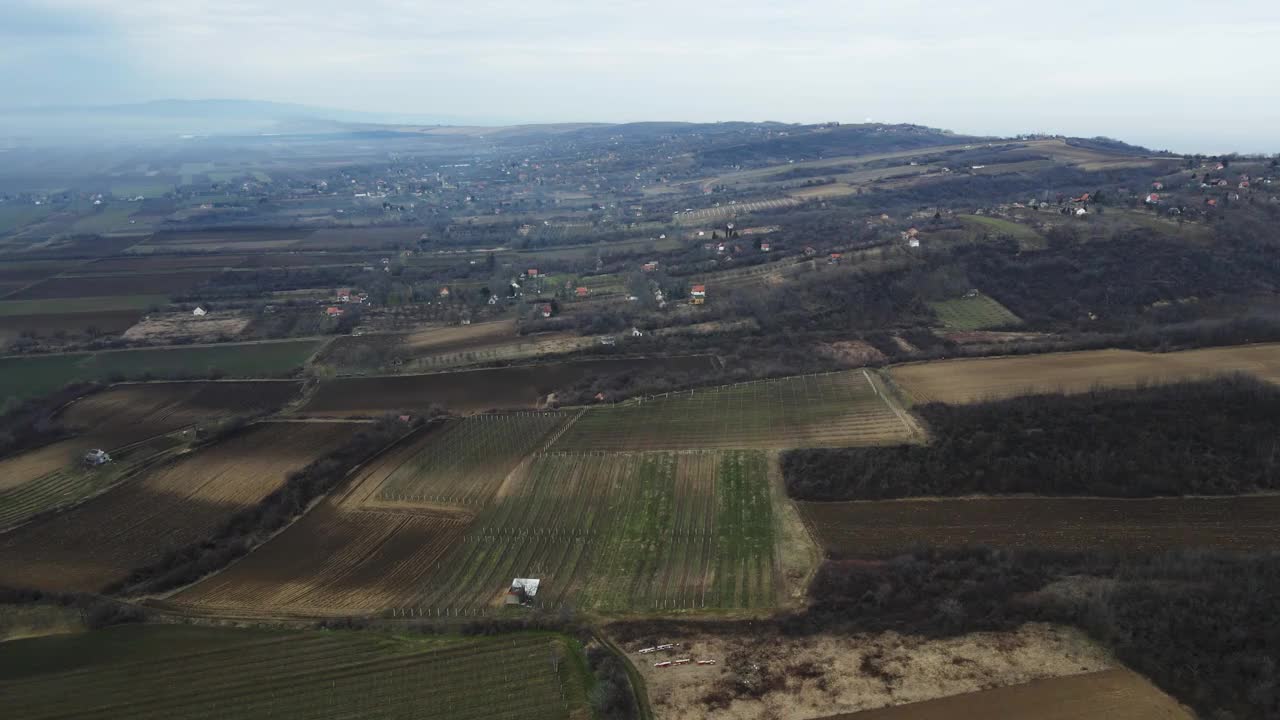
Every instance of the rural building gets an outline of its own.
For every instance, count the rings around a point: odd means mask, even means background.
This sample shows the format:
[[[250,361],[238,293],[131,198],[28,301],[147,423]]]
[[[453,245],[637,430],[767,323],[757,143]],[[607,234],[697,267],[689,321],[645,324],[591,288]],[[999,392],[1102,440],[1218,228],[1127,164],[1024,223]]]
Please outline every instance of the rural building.
[[[908,246],[912,248],[920,248],[920,242],[919,238],[915,237],[908,238]]]
[[[762,242],[760,245],[760,250],[763,252],[770,252],[771,248],[771,244],[767,242]]]
[[[1145,199],[1145,203],[1154,205],[1160,203],[1160,195],[1156,193],[1150,193]]]
[[[1152,190],[1159,191],[1164,189],[1164,184],[1158,181],[1152,183]]]
[[[580,298],[584,298],[588,296],[590,292],[588,288],[580,286],[576,288],[575,292],[576,296]]]
[[[706,297],[706,290],[705,285],[693,285],[690,290],[691,302],[695,305],[700,305],[705,303]]]
[[[811,246],[806,246],[803,252],[806,257],[813,257],[816,253],[816,249]]]
[[[553,313],[553,307],[549,304],[543,304],[541,307],[541,313],[543,318],[550,318]]]
[[[335,306],[331,306],[325,309],[325,314],[329,317],[338,317],[343,314],[343,310]]]
[[[539,270],[535,268],[529,268],[526,273],[529,278],[536,278],[539,274]]]
[[[1083,207],[1079,207],[1075,212],[1075,216],[1082,216],[1087,215],[1088,211]]]
[[[539,588],[540,583],[540,579],[518,578],[514,578],[506,597],[505,604],[510,605],[531,605],[535,599]]]
[[[839,264],[842,258],[842,253],[834,252],[830,253],[829,260],[828,259],[829,264]]]
[[[645,263],[642,267],[642,271],[647,273],[656,271],[658,267],[658,263],[654,261]]]
[[[439,292],[439,296],[442,298],[448,297],[450,294],[449,287],[442,287]]]
[[[87,452],[83,458],[84,463],[89,466],[98,466],[103,465],[111,461],[109,454],[101,449],[94,449]]]
[[[348,288],[341,288],[336,291],[336,301],[340,303],[346,303],[351,301],[351,290]]]
[[[202,307],[198,306],[192,312],[193,316],[202,317],[206,315],[207,311]]]

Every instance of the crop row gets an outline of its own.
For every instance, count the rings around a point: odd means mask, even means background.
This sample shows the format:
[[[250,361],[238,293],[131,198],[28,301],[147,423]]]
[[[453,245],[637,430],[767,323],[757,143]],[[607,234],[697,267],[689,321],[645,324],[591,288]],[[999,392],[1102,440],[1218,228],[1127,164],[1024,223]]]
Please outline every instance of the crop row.
[[[568,605],[606,610],[770,606],[774,599],[773,520],[763,452],[725,452],[538,455],[521,473],[510,492],[478,517],[455,549],[443,558],[414,605],[431,613],[482,613],[498,605],[513,577],[536,577],[543,581],[536,601],[549,609]]]

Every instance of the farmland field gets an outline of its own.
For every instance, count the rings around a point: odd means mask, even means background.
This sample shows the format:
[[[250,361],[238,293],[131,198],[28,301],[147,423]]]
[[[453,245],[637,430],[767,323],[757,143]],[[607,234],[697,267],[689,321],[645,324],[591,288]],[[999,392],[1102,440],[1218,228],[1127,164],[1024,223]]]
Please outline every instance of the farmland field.
[[[1012,221],[988,216],[960,215],[960,219],[967,224],[981,231],[993,233],[999,236],[1007,236],[1018,242],[1019,246],[1024,249],[1033,249],[1042,248],[1046,245],[1043,236],[1032,227]]]
[[[320,344],[315,340],[287,341],[155,349],[144,349],[0,358],[0,396],[22,398],[43,394],[75,381],[108,381],[115,378],[176,377],[206,374],[214,368],[232,377],[285,377],[300,368]]]
[[[249,428],[228,439],[153,468],[101,496],[61,514],[25,526],[0,539],[0,585],[62,591],[95,592],[138,567],[158,561],[164,554],[205,537],[235,512],[254,505],[283,484],[289,472],[299,469],[342,441],[352,430],[348,424],[302,423],[263,423]]]
[[[1272,382],[1280,382],[1280,343],[1221,347],[1166,353],[1150,353],[1122,350],[1101,350],[1021,356],[947,360],[895,366],[888,372],[913,403],[937,402],[962,403],[1053,391],[1082,392],[1098,387],[1132,387],[1143,383],[1201,379],[1219,374],[1241,372]]]
[[[343,378],[322,382],[313,397],[300,411],[305,414],[324,416],[372,415],[395,411],[427,408],[434,404],[462,413],[478,412],[492,409],[537,407],[548,393],[588,378],[639,370],[660,371],[665,369],[677,372],[690,369],[711,367],[712,356],[682,356],[646,359],[577,360],[546,364],[415,375]]]
[[[92,328],[101,333],[112,335],[118,335],[134,325],[144,313],[141,309],[78,312],[67,312],[0,316],[0,341],[11,339],[19,336],[24,333],[32,333],[37,336],[46,337],[62,332],[73,334],[83,333]]]
[[[145,274],[68,277],[56,277],[45,280],[8,297],[7,300],[41,300],[91,297],[95,298],[142,297],[152,298],[164,295],[164,299],[150,304],[165,304],[168,295],[184,292],[202,283],[214,274],[207,271]],[[59,303],[48,303],[55,308]]]
[[[764,453],[756,451],[735,452],[614,454],[549,454],[536,457],[516,474],[511,488],[467,530],[463,541],[444,558],[415,605],[440,611],[475,614],[497,606],[513,577],[541,577],[538,603],[549,608],[568,606],[608,611],[772,607],[776,602],[772,512]]]
[[[947,547],[981,545],[1004,548],[1072,551],[1101,550],[1143,552],[1195,546],[1250,552],[1280,547],[1280,495],[1201,498],[1112,499],[1108,498],[1029,498],[1019,497],[798,503],[801,513],[824,549],[834,556],[848,557],[892,555],[919,544]]]
[[[1097,718],[1124,718],[1128,720],[1191,720],[1196,716],[1135,672],[1116,668],[1095,672],[1037,680],[1028,683],[951,696],[927,701],[829,717],[822,720],[952,720],[956,718],[983,718],[993,720],[1093,720]]]
[[[558,441],[554,450],[575,451],[670,449],[828,447],[912,442],[918,433],[905,415],[898,413],[868,372],[856,370],[828,374],[785,378],[673,393],[644,401],[588,410]]]
[[[455,421],[419,433],[370,463],[343,493],[333,495],[295,525],[228,570],[197,585],[175,598],[180,602],[225,609],[266,608],[312,613],[408,606],[445,552],[454,544],[478,508],[489,501],[524,454],[538,446],[565,419],[562,415],[529,413],[512,416],[484,416]]]
[[[945,327],[956,330],[979,330],[1020,325],[1022,320],[990,296],[980,294],[976,296],[928,303]]]
[[[106,311],[121,311],[128,310],[141,311],[151,306],[168,304],[168,295],[143,294],[139,295],[84,296],[62,297],[54,299],[9,299],[0,301],[0,318],[14,316],[74,314],[78,313],[94,314]],[[25,293],[33,288],[28,288],[18,293],[26,297]]]
[[[12,641],[10,661],[0,660],[0,694],[11,717],[28,719],[87,718],[223,719],[228,718],[431,718],[435,720],[566,720],[586,714],[586,679],[581,672],[580,648],[566,637],[548,634],[520,634],[478,639],[456,637],[405,638],[373,633],[258,630],[159,625],[116,627],[84,634]],[[145,692],[138,684],[145,677]]]

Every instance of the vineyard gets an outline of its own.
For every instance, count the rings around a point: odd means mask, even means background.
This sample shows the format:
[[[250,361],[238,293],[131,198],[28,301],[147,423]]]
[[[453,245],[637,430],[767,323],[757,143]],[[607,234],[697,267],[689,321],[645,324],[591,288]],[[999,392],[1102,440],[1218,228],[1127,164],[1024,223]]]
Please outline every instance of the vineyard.
[[[801,376],[686,391],[655,398],[588,411],[564,433],[552,449],[567,451],[612,451],[674,449],[837,447],[911,442],[918,432],[907,417],[892,405],[880,385],[867,371],[856,370],[818,375]]]
[[[537,634],[508,635],[496,638],[409,640],[362,633],[268,632],[173,626],[126,626],[84,635],[15,641],[29,657],[58,656],[64,667],[0,666],[0,691],[9,717],[48,720],[60,718],[246,718],[303,718],[307,719],[428,717],[437,720],[563,720],[586,712],[585,682],[572,655],[578,651],[566,638]]]
[[[176,602],[223,609],[270,608],[288,612],[320,614],[407,606],[422,590],[426,575],[436,570],[444,554],[455,545],[476,512],[489,503],[516,465],[566,421],[566,416],[552,413],[522,413],[498,416],[478,416],[445,423],[443,427],[420,433],[374,460],[343,492],[328,499],[294,526],[233,567],[177,595]]]
[[[470,505],[482,505],[489,501],[512,468],[565,422],[569,416],[557,413],[517,413],[501,415],[482,415],[451,422],[444,430],[429,434],[413,446],[404,461],[389,473],[378,489],[377,498],[384,501]]]
[[[540,606],[551,608],[566,606],[604,610],[679,609],[766,607],[774,605],[773,518],[763,452],[723,452],[616,454],[549,454],[536,457],[520,474],[510,493],[480,515],[457,547],[445,557],[415,605],[437,614],[480,614],[498,604],[513,577],[541,577]]]
[[[56,591],[95,592],[137,567],[158,561],[164,554],[205,537],[238,510],[255,505],[284,482],[288,473],[304,466],[340,442],[351,429],[343,424],[294,423],[263,423],[209,447],[152,468],[92,501],[39,522],[31,523],[0,539],[0,584]]]

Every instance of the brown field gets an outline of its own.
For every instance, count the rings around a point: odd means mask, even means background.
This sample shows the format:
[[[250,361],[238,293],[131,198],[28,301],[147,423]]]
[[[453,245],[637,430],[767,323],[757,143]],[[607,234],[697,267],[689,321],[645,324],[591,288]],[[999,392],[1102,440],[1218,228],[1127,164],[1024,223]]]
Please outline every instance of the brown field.
[[[889,556],[919,545],[951,547],[981,545],[1015,549],[1149,551],[1186,547],[1208,547],[1244,551],[1280,548],[1280,495],[1262,495],[1213,498],[1114,499],[1110,498],[1030,498],[1026,497],[796,503],[820,544],[831,555],[839,557]]]
[[[117,275],[74,277],[56,277],[45,280],[10,296],[6,299],[15,300],[142,295],[166,295],[184,292],[203,282],[214,274],[209,271],[192,271],[188,272],[140,275]]]
[[[245,261],[247,256],[218,254],[214,255],[137,256],[126,256],[105,258],[79,268],[81,272],[102,273],[151,273],[193,270],[217,270],[236,266]]]
[[[1193,720],[1195,715],[1142,677],[1126,669],[1113,669],[1071,676],[1038,680],[1023,684],[946,697],[928,701],[830,717],[824,720],[948,720],[963,719],[1004,720],[1093,720],[1101,718],[1123,718],[1127,720]]]
[[[423,233],[423,228],[403,227],[382,227],[378,228],[327,228],[317,230],[297,246],[301,249],[385,248],[416,244]]]
[[[66,427],[80,431],[76,436],[25,453],[0,460],[0,490],[17,486],[76,462],[88,449],[103,448],[109,451],[194,424],[215,420],[234,414],[270,409],[282,405],[299,392],[301,384],[293,381],[262,381],[258,382],[179,382],[118,385],[74,402],[61,411],[60,419]]]
[[[271,267],[300,267],[326,265],[367,265],[372,264],[372,259],[366,255],[340,254],[323,252],[313,253],[289,252],[285,253],[277,252],[248,256],[238,267],[250,268]]]
[[[185,232],[172,231],[158,232],[145,241],[145,245],[229,246],[234,250],[237,245],[250,245],[264,243],[275,243],[292,244],[304,240],[313,234],[315,230],[304,230],[257,228],[255,229]]]
[[[242,333],[252,320],[250,315],[235,311],[213,311],[202,317],[196,317],[187,312],[149,314],[122,334],[124,339],[158,341],[190,338],[197,342],[213,342],[225,337],[234,337]]]
[[[0,316],[0,341],[16,338],[24,332],[33,332],[39,336],[48,337],[60,331],[73,334],[84,332],[87,328],[92,327],[103,333],[115,335],[123,332],[136,323],[144,314],[142,310],[109,310],[111,311],[37,314],[33,315],[12,315]]]
[[[317,458],[352,432],[349,423],[262,423],[226,440],[156,468],[81,506],[23,527],[0,540],[0,585],[70,592],[94,592],[127,575],[133,569],[156,562],[167,553],[205,537],[238,510],[255,505],[283,484],[288,474]]]
[[[1219,374],[1244,372],[1271,382],[1280,382],[1280,344],[1270,343],[1201,349],[1168,353],[1148,353],[1115,349],[1019,356],[946,360],[902,365],[890,368],[891,377],[913,403],[939,402],[966,403],[1040,392],[1084,392],[1097,387],[1131,387],[1141,384],[1197,379]]]
[[[408,605],[410,598],[420,592],[423,579],[436,569],[436,562],[458,540],[473,514],[458,507],[386,503],[383,507],[373,507],[385,482],[435,444],[442,429],[427,429],[404,441],[372,462],[343,491],[328,497],[320,506],[261,548],[223,572],[175,595],[174,603],[221,611],[264,613],[339,614]],[[502,478],[518,459],[490,473]]]
[[[473,413],[493,409],[538,407],[552,391],[590,378],[639,370],[670,370],[676,372],[710,367],[714,360],[709,356],[684,356],[668,358],[581,360],[547,364],[415,375],[343,378],[322,382],[308,403],[299,411],[303,414],[321,416],[346,416],[375,415],[403,410],[420,410],[436,404],[461,413]]]
[[[657,720],[809,720],[904,703],[911,703],[1045,679],[1104,671],[1115,665],[1107,653],[1077,629],[1030,623],[1015,631],[975,633],[949,638],[933,639],[890,632],[852,635],[824,634],[792,638],[765,627],[751,634],[701,632],[691,623],[654,635],[647,631],[636,635],[624,623],[606,628],[633,661],[644,679]],[[703,702],[708,693],[722,688],[750,662],[764,668],[766,673],[784,675],[784,684],[756,698],[736,698],[725,708],[714,708]],[[655,668],[653,663],[679,657],[717,660],[717,665]],[[676,654],[639,655],[634,650],[668,642],[680,642]],[[787,668],[811,667],[807,677],[787,672]],[[985,719],[987,715],[955,716]]]

